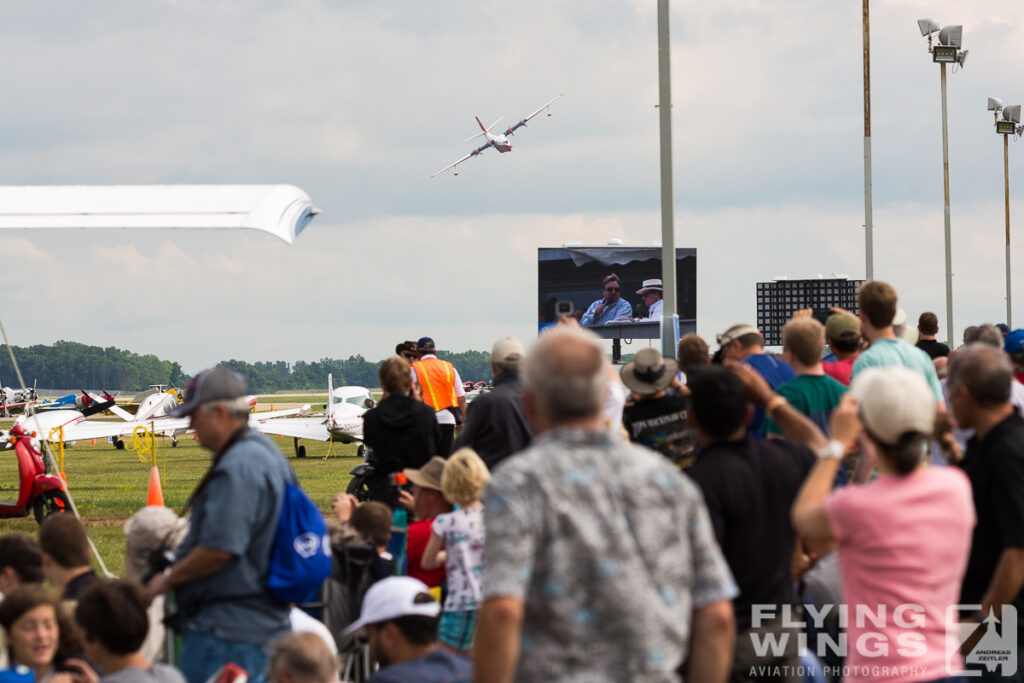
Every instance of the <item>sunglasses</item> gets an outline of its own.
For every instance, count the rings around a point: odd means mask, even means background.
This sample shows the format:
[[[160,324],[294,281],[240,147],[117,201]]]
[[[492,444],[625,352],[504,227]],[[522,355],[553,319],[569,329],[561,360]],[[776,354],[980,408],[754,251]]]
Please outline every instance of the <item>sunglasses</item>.
[[[617,287],[607,287],[606,286],[605,291],[613,292],[617,292],[621,289]]]
[[[417,356],[413,354],[408,353],[404,353],[403,352],[402,357],[407,360],[417,360]]]

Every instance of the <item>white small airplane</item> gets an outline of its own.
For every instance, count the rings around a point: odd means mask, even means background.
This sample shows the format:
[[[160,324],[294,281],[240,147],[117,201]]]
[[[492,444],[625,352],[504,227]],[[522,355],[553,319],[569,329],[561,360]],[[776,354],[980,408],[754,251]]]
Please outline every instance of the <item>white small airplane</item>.
[[[346,386],[333,389],[333,376],[328,374],[328,401],[325,415],[321,417],[274,418],[261,421],[253,427],[267,435],[293,436],[296,457],[305,457],[306,453],[305,447],[298,444],[298,439],[305,439],[346,443],[360,442],[359,455],[363,456],[363,414],[374,405],[374,399],[367,388],[355,386]]]
[[[547,109],[547,115],[551,116],[549,106],[565,94],[561,93],[531,114],[508,128],[502,133],[495,134],[490,132],[504,117],[500,118],[488,127],[484,126],[478,117],[474,117],[483,132],[466,139],[468,141],[483,136],[487,139],[486,143],[458,160],[433,174],[431,178],[438,176],[449,170],[455,169],[460,164],[480,154],[489,147],[494,147],[499,153],[511,152],[512,146],[508,139],[518,128],[526,126],[527,122]],[[457,177],[458,173],[456,169],[453,173]]]
[[[89,407],[82,410],[62,409],[20,416],[15,420],[15,424],[21,424],[26,433],[35,433],[33,441],[45,440],[55,443],[62,440],[68,446],[78,441],[113,438],[118,441],[122,437],[132,435],[140,425],[158,435],[172,437],[172,447],[177,445],[176,436],[190,432],[190,417],[175,418],[166,416],[166,411],[178,404],[175,395],[165,392],[149,396],[134,415],[115,405],[112,397],[99,398],[84,394],[93,400]],[[306,404],[300,408],[250,413],[249,426],[256,430],[263,421],[309,412],[310,405]],[[109,409],[123,421],[95,421],[86,418]],[[251,409],[256,405],[257,397],[251,395],[248,400]]]

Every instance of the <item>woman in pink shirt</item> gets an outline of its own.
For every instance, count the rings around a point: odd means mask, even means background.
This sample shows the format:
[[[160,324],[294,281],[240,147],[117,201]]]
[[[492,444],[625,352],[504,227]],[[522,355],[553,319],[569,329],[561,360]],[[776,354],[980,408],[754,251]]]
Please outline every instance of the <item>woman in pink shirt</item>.
[[[843,681],[905,682],[958,680],[964,664],[959,652],[955,610],[969,553],[975,517],[969,481],[958,468],[929,467],[927,455],[936,411],[935,399],[922,375],[904,367],[878,367],[861,372],[831,418],[831,441],[819,454],[819,460],[798,494],[791,514],[796,531],[808,542],[819,545],[836,541],[844,604],[838,607],[846,638]],[[879,477],[867,485],[830,490],[842,456],[860,438],[861,448],[876,451]]]

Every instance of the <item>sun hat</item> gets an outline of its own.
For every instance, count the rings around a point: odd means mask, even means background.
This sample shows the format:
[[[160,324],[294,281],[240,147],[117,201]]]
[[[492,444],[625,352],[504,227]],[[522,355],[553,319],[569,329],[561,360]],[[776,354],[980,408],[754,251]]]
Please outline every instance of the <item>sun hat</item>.
[[[403,472],[409,481],[418,486],[426,488],[430,488],[442,492],[441,477],[446,461],[439,456],[435,456],[422,467],[418,469],[408,468],[404,469]]]
[[[637,290],[636,294],[641,295],[647,292],[652,291],[662,292],[663,288],[662,279],[649,279],[643,281],[641,289]]]
[[[626,364],[620,371],[620,375],[623,382],[630,390],[642,395],[653,394],[663,390],[670,384],[675,376],[678,366],[675,360],[670,358],[664,358],[658,350],[651,348],[645,348],[637,352],[633,361]]]

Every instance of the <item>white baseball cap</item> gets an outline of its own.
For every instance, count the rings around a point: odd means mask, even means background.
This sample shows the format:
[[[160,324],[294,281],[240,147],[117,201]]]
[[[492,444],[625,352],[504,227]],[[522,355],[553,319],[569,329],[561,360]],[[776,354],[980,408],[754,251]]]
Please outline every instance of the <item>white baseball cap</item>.
[[[366,593],[363,600],[360,617],[343,631],[343,635],[348,635],[370,624],[375,624],[406,616],[417,616],[438,617],[441,611],[441,606],[437,601],[432,599],[428,602],[416,602],[417,595],[429,593],[429,588],[421,581],[409,576],[396,576],[383,579],[373,584]]]
[[[867,368],[854,378],[849,392],[860,401],[861,416],[865,427],[877,440],[890,445],[898,444],[902,435],[910,431],[931,436],[934,426],[937,401],[922,374],[902,366],[887,366]]]

